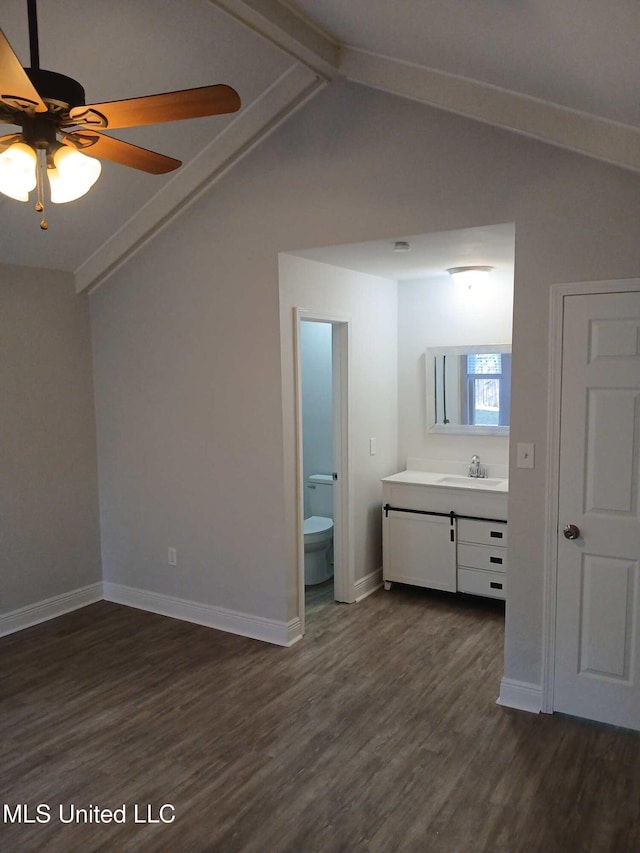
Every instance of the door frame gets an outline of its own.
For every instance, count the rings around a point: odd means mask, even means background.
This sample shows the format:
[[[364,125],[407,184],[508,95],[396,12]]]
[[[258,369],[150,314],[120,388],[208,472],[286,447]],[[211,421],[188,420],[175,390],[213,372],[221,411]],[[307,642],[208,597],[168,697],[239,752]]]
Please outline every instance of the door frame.
[[[628,279],[582,282],[551,285],[550,291],[550,313],[549,336],[547,446],[548,450],[546,472],[548,498],[546,505],[544,582],[543,599],[542,696],[541,709],[543,713],[553,713],[556,639],[558,554],[557,543],[559,524],[560,453],[560,409],[561,403],[563,330],[566,297],[576,295],[610,294],[640,291],[640,279]]]
[[[347,316],[341,316],[294,307],[293,318],[294,393],[295,397],[296,538],[298,598],[298,614],[301,624],[301,634],[305,633],[304,542],[304,487],[302,400],[302,365],[300,341],[300,325],[302,321],[330,323],[332,327],[332,387],[334,472],[339,475],[334,487],[334,600],[353,604],[355,600],[355,559],[353,545],[353,506],[350,497],[353,493],[352,472],[350,463],[351,429],[350,422],[351,354],[351,319]]]

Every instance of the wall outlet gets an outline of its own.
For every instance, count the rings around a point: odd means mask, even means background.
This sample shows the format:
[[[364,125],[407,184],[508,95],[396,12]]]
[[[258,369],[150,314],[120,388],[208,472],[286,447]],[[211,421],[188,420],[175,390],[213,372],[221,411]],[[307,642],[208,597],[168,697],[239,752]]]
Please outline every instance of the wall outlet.
[[[168,565],[173,566],[177,566],[177,549],[174,547],[168,547]]]

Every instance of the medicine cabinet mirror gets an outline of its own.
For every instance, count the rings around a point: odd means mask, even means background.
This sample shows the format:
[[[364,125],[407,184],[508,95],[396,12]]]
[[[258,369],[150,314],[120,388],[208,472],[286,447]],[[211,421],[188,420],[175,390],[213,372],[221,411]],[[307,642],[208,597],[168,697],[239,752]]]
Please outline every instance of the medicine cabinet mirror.
[[[510,418],[511,346],[506,344],[491,344],[453,347],[433,348],[426,349],[426,404],[427,428],[429,432],[449,434],[494,435],[508,435]]]

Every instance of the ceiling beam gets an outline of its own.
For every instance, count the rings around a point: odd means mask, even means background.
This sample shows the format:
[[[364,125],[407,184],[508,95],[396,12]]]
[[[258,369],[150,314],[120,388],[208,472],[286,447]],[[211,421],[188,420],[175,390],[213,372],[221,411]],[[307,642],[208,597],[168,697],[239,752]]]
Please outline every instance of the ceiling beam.
[[[339,43],[330,36],[294,13],[279,0],[208,0],[297,61],[262,96],[236,116],[231,124],[154,196],[74,273],[77,292],[97,287],[288,117],[322,88],[325,82],[340,76],[352,81],[514,132],[640,173],[640,129],[618,123],[484,83],[371,53]]]
[[[530,137],[634,171],[640,171],[640,129],[608,120],[494,86],[421,66],[384,57],[344,45],[340,51],[340,72],[349,80],[394,94]]]
[[[307,22],[278,0],[209,0],[215,5],[288,54],[311,69],[317,74],[328,80],[338,76],[339,46],[330,36]]]
[[[221,133],[191,161],[183,166],[175,176],[74,272],[76,291],[94,290],[190,205],[292,114],[327,84],[306,67],[297,63],[290,67],[257,99],[237,114],[225,130]]]
[[[636,172],[640,171],[640,129],[489,84],[372,53],[339,43],[319,28],[307,22],[278,0],[209,0],[326,79],[343,76],[354,82],[385,91],[520,134]]]

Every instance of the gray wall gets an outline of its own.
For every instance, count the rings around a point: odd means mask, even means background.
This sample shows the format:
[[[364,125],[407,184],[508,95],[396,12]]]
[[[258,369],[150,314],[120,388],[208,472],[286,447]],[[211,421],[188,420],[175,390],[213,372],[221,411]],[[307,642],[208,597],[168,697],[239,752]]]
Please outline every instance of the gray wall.
[[[88,297],[75,295],[72,275],[16,266],[0,266],[0,398],[2,402],[0,454],[0,613],[6,613],[101,580],[95,435]],[[36,229],[32,239],[41,238]]]
[[[536,469],[518,470],[511,450],[510,539],[510,597],[507,622],[506,676],[537,684],[541,672],[549,288],[552,282],[628,277],[640,275],[640,177],[530,140],[352,84],[334,83],[316,97],[92,295],[104,568],[107,579],[275,618],[286,618],[285,593],[295,588],[295,567],[287,511],[295,485],[287,467],[294,451],[287,417],[283,431],[281,371],[277,254],[282,251],[504,222],[516,222],[516,245],[511,448],[519,441],[536,442]],[[179,548],[179,572],[166,567],[166,544]]]

